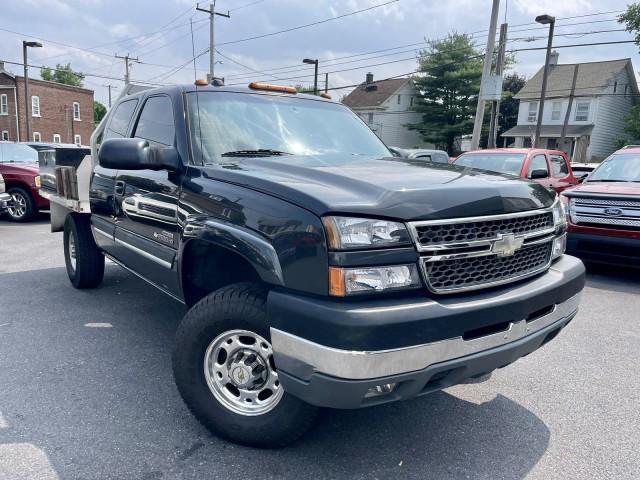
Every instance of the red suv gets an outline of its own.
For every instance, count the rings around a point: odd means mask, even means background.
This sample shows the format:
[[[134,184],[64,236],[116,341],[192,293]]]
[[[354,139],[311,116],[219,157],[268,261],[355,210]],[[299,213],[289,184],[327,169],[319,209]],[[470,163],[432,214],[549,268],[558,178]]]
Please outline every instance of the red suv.
[[[581,185],[565,191],[561,197],[567,206],[568,220],[568,241],[567,250],[586,261],[640,267],[640,148],[628,148],[615,152],[593,171]]]
[[[490,149],[473,151],[464,153],[451,162],[456,165],[514,175],[537,182],[549,188],[553,188],[556,192],[560,192],[567,188],[578,184],[579,180],[574,176],[567,155],[560,150],[502,148],[504,149]]]
[[[49,209],[49,202],[38,194],[39,183],[38,152],[33,148],[25,144],[9,142],[0,142],[0,173],[4,178],[7,193],[11,195],[13,201],[7,210],[6,214],[11,221],[24,222],[29,220],[41,209]]]

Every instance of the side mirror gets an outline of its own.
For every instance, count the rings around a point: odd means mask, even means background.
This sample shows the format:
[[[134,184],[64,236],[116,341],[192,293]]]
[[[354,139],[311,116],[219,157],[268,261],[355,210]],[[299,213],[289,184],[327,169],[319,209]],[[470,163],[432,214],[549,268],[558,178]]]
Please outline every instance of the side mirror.
[[[111,169],[128,170],[140,170],[144,169],[157,170],[178,170],[180,166],[180,159],[177,150],[173,147],[167,147],[151,146],[147,140],[132,138],[112,138],[104,141],[101,145],[98,154],[98,158],[100,166]]]
[[[589,175],[590,174],[586,173],[578,177],[578,183],[582,183],[586,180]]]
[[[535,169],[530,172],[529,179],[540,179],[547,178],[548,174],[547,170],[541,169]]]

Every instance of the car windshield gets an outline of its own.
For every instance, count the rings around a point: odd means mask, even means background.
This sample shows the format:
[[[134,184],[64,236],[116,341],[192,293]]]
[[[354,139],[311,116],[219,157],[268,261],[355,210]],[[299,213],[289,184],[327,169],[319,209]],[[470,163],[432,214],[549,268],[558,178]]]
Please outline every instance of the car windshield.
[[[586,181],[590,182],[640,182],[640,154],[614,154],[607,159],[596,169],[591,174]]]
[[[230,157],[259,157],[274,158],[286,162],[288,154],[321,156],[338,153],[345,154],[345,161],[349,161],[348,155],[359,156],[392,157],[391,153],[371,130],[352,112],[345,106],[331,102],[260,94],[249,94],[226,92],[196,92],[188,94],[188,103],[194,155],[205,164],[227,163]]]
[[[519,176],[523,166],[526,156],[525,154],[515,153],[470,153],[463,154],[454,161],[455,165],[463,166],[506,174],[515,175]]]
[[[0,162],[5,163],[38,163],[38,152],[29,146],[24,144],[2,143],[0,146]]]

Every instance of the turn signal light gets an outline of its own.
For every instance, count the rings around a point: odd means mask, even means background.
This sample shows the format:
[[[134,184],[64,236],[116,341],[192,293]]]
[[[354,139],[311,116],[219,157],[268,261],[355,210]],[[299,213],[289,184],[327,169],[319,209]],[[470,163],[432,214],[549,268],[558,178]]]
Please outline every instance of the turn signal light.
[[[283,86],[264,83],[257,82],[253,82],[249,84],[249,88],[256,90],[260,90],[277,92],[295,94],[297,93],[297,89],[295,87],[287,86]]]
[[[205,79],[199,79],[195,80],[195,85],[198,86],[207,86],[208,84],[207,80]]]

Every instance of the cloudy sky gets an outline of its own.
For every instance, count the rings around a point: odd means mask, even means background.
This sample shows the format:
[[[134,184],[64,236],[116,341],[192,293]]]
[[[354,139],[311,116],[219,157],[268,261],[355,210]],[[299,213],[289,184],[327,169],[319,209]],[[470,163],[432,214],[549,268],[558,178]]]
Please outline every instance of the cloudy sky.
[[[491,0],[240,0],[217,0],[216,10],[223,12],[230,10],[231,18],[216,17],[216,42],[222,63],[216,65],[216,75],[226,77],[227,84],[269,79],[275,83],[308,85],[313,79],[313,67],[300,64],[303,57],[320,58],[321,79],[329,71],[329,87],[338,87],[361,82],[368,70],[378,79],[411,72],[416,68],[415,56],[425,39],[439,39],[452,30],[472,34],[481,50],[486,46]],[[70,62],[74,70],[87,73],[84,86],[95,90],[97,100],[106,103],[106,83],[121,87],[125,63],[113,54],[138,56],[142,63],[132,65],[132,80],[160,83],[193,82],[192,46],[189,21],[193,21],[195,55],[203,53],[208,46],[208,15],[195,11],[195,2],[187,0],[3,0],[0,20],[0,61],[22,62],[21,40],[35,38],[44,44],[43,48],[30,50],[29,64],[50,66]],[[501,0],[500,22],[506,21],[510,24],[509,49],[545,46],[546,27],[531,23],[537,14],[546,13],[557,16],[556,45],[613,41],[633,39],[614,19],[630,2],[623,0]],[[630,57],[639,68],[638,47],[632,43],[560,49],[560,63],[569,63]],[[544,60],[544,51],[518,52],[513,70],[531,76]],[[205,53],[196,60],[197,77],[203,78],[208,70],[209,56]],[[21,66],[7,63],[6,68],[16,73],[21,73]],[[31,68],[30,75],[37,77],[40,71]],[[315,26],[293,29],[317,21]],[[294,30],[277,34],[272,33],[288,29]],[[350,90],[342,89],[338,96]]]

